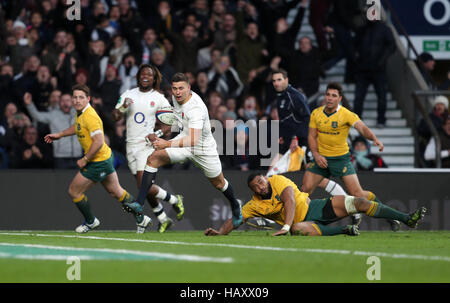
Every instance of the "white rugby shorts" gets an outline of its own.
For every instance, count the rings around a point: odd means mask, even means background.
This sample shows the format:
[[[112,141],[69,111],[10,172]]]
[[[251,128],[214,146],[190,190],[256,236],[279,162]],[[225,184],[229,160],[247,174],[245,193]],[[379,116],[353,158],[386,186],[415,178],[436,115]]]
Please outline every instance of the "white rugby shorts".
[[[137,171],[144,171],[147,161],[148,157],[154,152],[154,148],[150,146],[146,143],[140,143],[138,144],[127,144],[126,148],[127,150],[127,155],[128,165],[130,170],[133,175],[136,175]]]

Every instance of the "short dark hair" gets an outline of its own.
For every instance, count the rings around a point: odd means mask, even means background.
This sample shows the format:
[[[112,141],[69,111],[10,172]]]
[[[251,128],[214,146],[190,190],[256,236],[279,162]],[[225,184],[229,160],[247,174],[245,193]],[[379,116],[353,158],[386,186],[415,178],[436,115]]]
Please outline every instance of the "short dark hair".
[[[284,79],[288,78],[288,74],[286,70],[282,68],[278,68],[280,69],[273,70],[271,74],[272,77],[275,74],[282,74]]]
[[[183,82],[183,81],[189,84],[189,80],[188,76],[184,73],[179,73],[181,72],[174,74],[171,81],[172,83],[175,82]]]
[[[326,91],[330,90],[328,89],[333,89],[338,91],[339,95],[339,96],[343,96],[343,90],[341,85],[337,82],[330,82],[327,86]]]
[[[75,90],[78,90],[83,91],[86,95],[88,98],[90,95],[90,90],[88,86],[86,85],[81,84],[77,84],[72,87],[72,96]]]
[[[258,176],[265,176],[261,173],[253,173],[249,175],[247,179],[247,184],[250,188],[250,183]]]

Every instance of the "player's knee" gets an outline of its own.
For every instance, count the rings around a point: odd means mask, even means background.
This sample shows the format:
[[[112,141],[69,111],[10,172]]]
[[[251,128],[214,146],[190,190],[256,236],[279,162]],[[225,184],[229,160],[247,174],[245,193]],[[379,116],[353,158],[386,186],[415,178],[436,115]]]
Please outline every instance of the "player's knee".
[[[366,198],[362,197],[354,197],[354,203],[355,207],[358,212],[363,212],[367,211],[370,206],[370,203]]]
[[[305,222],[301,222],[299,223],[295,223],[291,228],[291,234],[293,235],[310,236],[314,236],[319,234],[317,232],[311,224]]]

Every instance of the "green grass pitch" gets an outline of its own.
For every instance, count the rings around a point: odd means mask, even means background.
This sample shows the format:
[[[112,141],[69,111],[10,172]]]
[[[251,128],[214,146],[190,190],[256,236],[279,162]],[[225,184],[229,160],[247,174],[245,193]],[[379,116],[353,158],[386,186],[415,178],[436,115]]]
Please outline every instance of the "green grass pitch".
[[[229,236],[213,237],[204,237],[202,231],[171,231],[161,234],[152,231],[141,235],[130,232],[94,231],[81,235],[70,232],[29,231],[24,232],[0,231],[0,282],[35,282],[74,283],[78,282],[165,283],[237,283],[360,282],[364,283],[405,282],[450,282],[450,231],[362,232],[360,236],[307,237],[297,236],[272,237],[268,231],[234,231]],[[74,256],[80,259],[79,266],[80,280],[69,280],[67,274],[75,263],[67,263],[68,256]],[[379,280],[368,280],[367,272],[373,273],[374,266],[379,266]],[[367,262],[372,255],[379,259],[379,263]]]

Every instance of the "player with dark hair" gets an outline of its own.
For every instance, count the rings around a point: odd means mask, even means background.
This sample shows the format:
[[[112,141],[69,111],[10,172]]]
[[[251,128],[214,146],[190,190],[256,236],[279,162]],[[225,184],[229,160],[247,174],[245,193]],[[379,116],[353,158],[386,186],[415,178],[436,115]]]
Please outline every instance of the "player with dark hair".
[[[374,201],[370,201],[363,197],[345,196],[341,195],[322,199],[310,200],[307,193],[301,192],[294,182],[284,176],[276,175],[269,177],[256,173],[249,176],[247,182],[254,195],[250,201],[243,206],[242,211],[243,219],[246,220],[255,217],[263,217],[274,221],[283,226],[279,231],[275,232],[273,236],[287,235],[289,232],[293,235],[316,236],[329,236],[343,234],[354,236],[359,235],[358,225],[328,226],[329,224],[356,213],[362,213],[375,218],[384,218],[401,221],[410,228],[416,228],[419,221],[425,216],[426,207],[421,207],[411,214],[406,214]],[[229,218],[217,231],[211,228],[205,229],[205,236],[228,235],[235,227]]]
[[[360,184],[353,165],[352,166],[347,138],[351,127],[355,128],[367,139],[372,141],[375,146],[378,146],[381,152],[384,148],[383,144],[367,126],[360,119],[357,114],[352,112],[340,105],[343,91],[341,84],[334,82],[330,82],[327,86],[325,97],[325,104],[312,112],[309,127],[308,141],[314,160],[308,167],[302,182],[302,191],[311,194],[324,178],[328,178],[332,176],[341,178],[349,194],[356,197],[363,197],[371,201],[375,201],[381,204],[377,197],[372,192],[363,190]],[[399,224],[392,220],[391,224]],[[394,231],[398,228],[391,226]]]
[[[134,199],[126,190],[122,188],[119,182],[118,177],[113,165],[113,156],[110,148],[105,142],[102,121],[94,109],[90,104],[90,91],[88,87],[84,85],[75,85],[72,90],[72,97],[73,105],[77,112],[74,125],[58,133],[47,134],[44,139],[47,144],[64,137],[76,134],[84,152],[84,156],[76,162],[80,170],[70,184],[68,192],[73,201],[85,218],[85,222],[76,228],[76,232],[80,233],[84,233],[96,228],[100,225],[100,221],[95,217],[91,211],[90,204],[87,197],[84,193],[95,183],[100,182],[107,191],[124,206],[124,203],[130,202]],[[137,224],[146,226],[152,221],[149,217],[142,214],[135,214]]]
[[[135,177],[139,188],[142,181],[142,177],[148,156],[152,154],[155,150],[150,142],[146,139],[147,136],[154,137],[156,119],[155,114],[158,110],[172,107],[168,101],[160,91],[160,85],[162,81],[162,77],[157,67],[149,64],[144,64],[140,66],[136,76],[138,87],[124,92],[120,98],[113,113],[113,118],[117,121],[121,119],[125,116],[126,120],[126,143],[128,165],[130,170]],[[173,222],[166,214],[162,205],[155,199],[159,199],[170,203],[177,214],[177,219],[181,220],[184,214],[183,197],[180,195],[173,195],[156,185],[151,188],[147,195],[147,200],[153,209],[155,215],[159,221],[158,231],[162,233],[172,226]],[[145,232],[145,228],[138,224],[137,229],[139,234]],[[165,132],[170,131],[170,126],[161,125],[161,129]]]
[[[182,73],[176,73],[172,79],[172,88],[174,108],[173,112],[179,122],[180,134],[176,137],[169,141],[159,138],[154,138],[152,143],[156,151],[149,156],[143,175],[142,182],[137,201],[129,205],[130,211],[138,213],[142,212],[142,207],[145,194],[153,184],[158,168],[164,165],[174,163],[180,163],[190,160],[201,169],[212,185],[223,193],[230,203],[232,212],[232,225],[239,226],[242,222],[241,205],[234,195],[232,187],[223,176],[221,163],[218,155],[216,142],[211,132],[211,127],[207,108],[204,102],[195,92],[191,91],[188,77]]]

